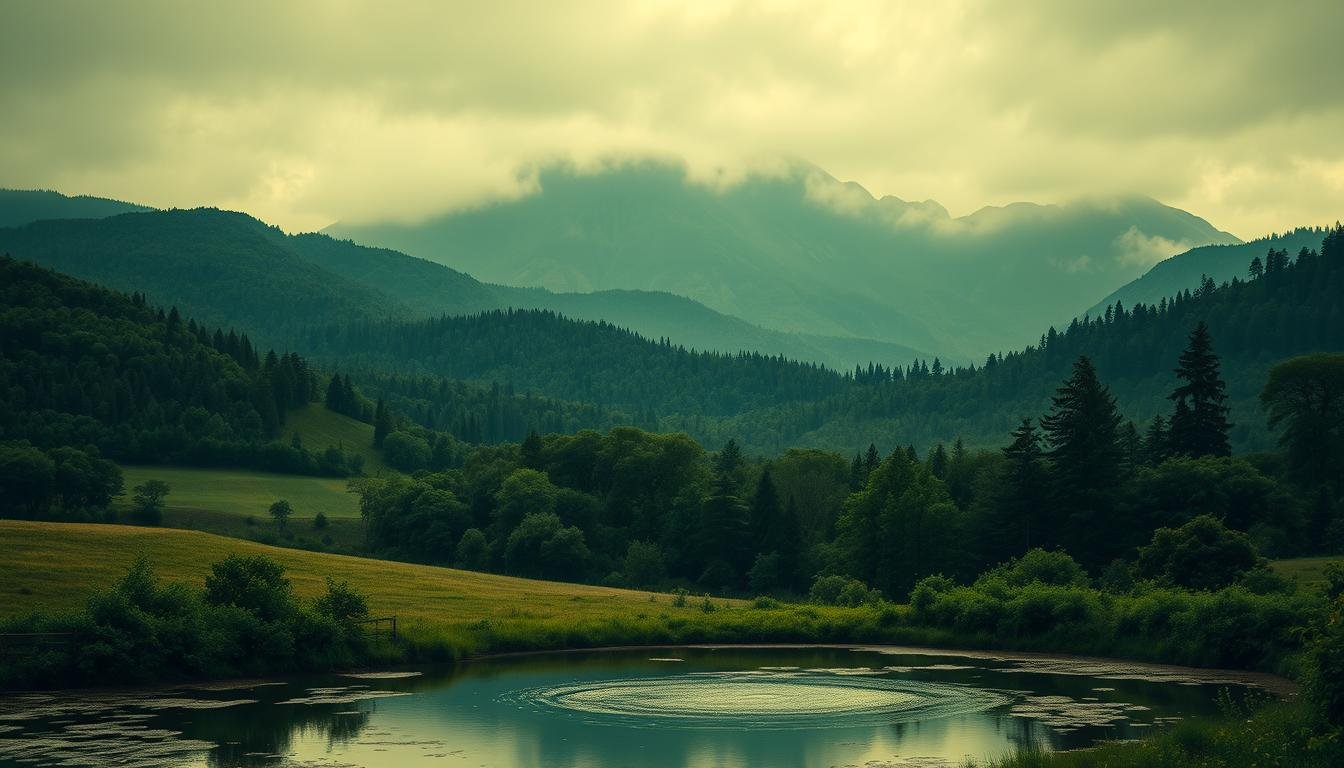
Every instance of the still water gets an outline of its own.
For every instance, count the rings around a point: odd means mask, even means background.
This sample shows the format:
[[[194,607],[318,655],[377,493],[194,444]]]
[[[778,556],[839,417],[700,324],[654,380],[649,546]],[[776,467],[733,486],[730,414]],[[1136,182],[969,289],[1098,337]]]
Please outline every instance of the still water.
[[[0,766],[303,766],[393,768],[425,766],[701,768],[775,766],[951,766],[1004,754],[1020,744],[1070,750],[1106,739],[1140,738],[1177,720],[1216,713],[1221,692],[1240,699],[1270,680],[1197,670],[1047,657],[1028,658],[909,649],[763,648],[738,647],[608,651],[495,658],[444,670],[351,675],[116,692],[23,695],[0,698]]]

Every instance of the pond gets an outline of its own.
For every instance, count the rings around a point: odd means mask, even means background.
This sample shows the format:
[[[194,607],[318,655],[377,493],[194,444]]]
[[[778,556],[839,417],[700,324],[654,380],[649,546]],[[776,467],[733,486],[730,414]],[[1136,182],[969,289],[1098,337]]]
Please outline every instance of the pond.
[[[19,694],[0,698],[0,766],[366,766],[573,767],[643,766],[673,768],[777,766],[952,766],[1005,754],[1018,745],[1070,750],[1108,739],[1138,739],[1179,720],[1218,713],[1220,697],[1243,698],[1277,690],[1282,681],[1264,676],[1060,657],[1004,655],[905,648],[691,647],[524,655],[474,661],[449,670],[356,674],[128,691]]]

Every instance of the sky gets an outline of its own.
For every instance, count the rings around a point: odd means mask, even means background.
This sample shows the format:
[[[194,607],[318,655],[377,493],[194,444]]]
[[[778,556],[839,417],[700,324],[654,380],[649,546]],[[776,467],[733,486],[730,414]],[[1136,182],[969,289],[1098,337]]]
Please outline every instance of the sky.
[[[535,168],[560,161],[593,170],[636,156],[683,162],[694,180],[719,186],[802,159],[880,195],[937,200],[955,215],[1016,201],[1059,202],[1090,195],[1145,194],[1195,213],[1244,238],[1344,219],[1344,44],[1344,1],[1288,2],[1055,2],[665,2],[183,3],[0,0],[0,186],[108,196],[162,207],[210,205],[243,210],[291,231],[318,229],[335,221],[407,220],[536,192]]]

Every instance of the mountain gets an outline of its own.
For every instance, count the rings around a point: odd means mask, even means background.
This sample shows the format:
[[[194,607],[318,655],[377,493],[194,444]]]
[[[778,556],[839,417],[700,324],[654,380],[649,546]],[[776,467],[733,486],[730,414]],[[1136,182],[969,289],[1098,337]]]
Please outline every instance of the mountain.
[[[1313,249],[1319,246],[1327,230],[1321,228],[1303,227],[1281,235],[1274,235],[1239,244],[1206,246],[1195,248],[1162,261],[1152,267],[1147,273],[1118,289],[1087,310],[1087,314],[1095,316],[1105,311],[1107,306],[1120,302],[1129,307],[1138,302],[1155,303],[1185,290],[1196,290],[1206,275],[1221,284],[1235,277],[1246,278],[1250,261],[1257,256],[1263,260],[1269,249],[1286,250],[1294,257],[1304,248]]]
[[[48,219],[81,219],[102,218],[123,213],[153,210],[147,207],[115,200],[88,196],[68,196],[52,191],[0,189],[0,227],[11,227]]]
[[[185,314],[212,326],[240,328],[269,344],[291,347],[297,331],[336,319],[374,319],[413,316],[407,308],[378,291],[335,274],[307,260],[287,245],[285,234],[245,215],[210,209],[195,209],[123,214],[102,219],[48,220],[0,231],[0,252],[118,290],[143,292],[153,304],[177,307]]]
[[[783,175],[752,177],[720,190],[689,181],[681,167],[640,161],[589,174],[560,166],[540,170],[534,195],[412,222],[338,223],[325,231],[363,243],[383,245],[453,266],[490,282],[566,291],[620,289],[665,291],[694,299],[718,311],[764,327],[799,333],[879,339],[954,357],[980,359],[989,351],[1020,346],[1037,338],[1040,329],[1076,311],[1081,296],[1089,303],[1139,275],[1154,262],[1195,245],[1239,242],[1197,217],[1146,198],[1083,201],[1059,206],[1016,204],[953,219],[938,203],[874,197],[857,184],[840,182],[814,167],[799,164]]]
[[[1344,228],[1329,233],[1320,247],[1250,283],[1239,279],[1155,305],[1141,303],[1072,323],[1062,331],[1048,330],[1042,344],[989,359],[982,367],[885,369],[849,376],[772,358],[699,354],[643,339],[605,324],[579,323],[542,312],[514,312],[425,321],[361,323],[314,332],[301,348],[315,359],[367,371],[502,382],[547,396],[620,408],[668,431],[685,431],[705,445],[720,445],[730,438],[753,450],[772,455],[790,447],[823,447],[851,452],[873,441],[885,452],[911,443],[923,449],[961,437],[971,446],[999,446],[1021,419],[1047,413],[1053,393],[1080,355],[1089,356],[1117,399],[1122,413],[1140,424],[1171,411],[1168,396],[1178,383],[1172,372],[1192,330],[1201,320],[1210,327],[1230,399],[1233,447],[1239,451],[1268,449],[1274,443],[1257,398],[1270,365],[1292,355],[1344,349],[1344,315],[1337,296],[1344,294]],[[422,410],[432,413],[437,399],[432,387],[422,387]]]
[[[667,293],[620,291],[567,294],[486,284],[448,267],[386,249],[365,247],[319,234],[288,235],[245,214],[206,209],[144,212],[98,219],[37,221],[18,228],[0,229],[0,251],[121,290],[145,292],[154,303],[177,306],[184,312],[212,325],[234,325],[279,346],[291,346],[300,330],[319,324],[381,318],[471,314],[501,308],[553,309],[576,319],[607,321],[654,339],[667,338],[690,348],[726,352],[753,351],[846,369],[876,361],[889,365],[931,355],[902,345],[854,338],[836,339],[766,330]]]

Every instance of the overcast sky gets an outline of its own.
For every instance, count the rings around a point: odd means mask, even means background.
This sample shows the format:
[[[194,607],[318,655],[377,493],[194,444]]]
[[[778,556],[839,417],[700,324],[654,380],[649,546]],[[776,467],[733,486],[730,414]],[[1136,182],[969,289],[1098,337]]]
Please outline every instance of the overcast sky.
[[[216,205],[244,210],[291,230],[320,228],[338,219],[409,218],[529,191],[529,168],[562,159],[590,167],[634,154],[683,160],[697,178],[726,183],[789,158],[804,159],[882,195],[941,201],[954,215],[1013,201],[1057,202],[1084,195],[1140,192],[1196,213],[1243,237],[1344,218],[1344,43],[1344,2],[961,2],[867,3],[815,2],[686,3],[608,2],[344,3],[64,2],[0,1],[0,186],[95,194],[163,206]]]

